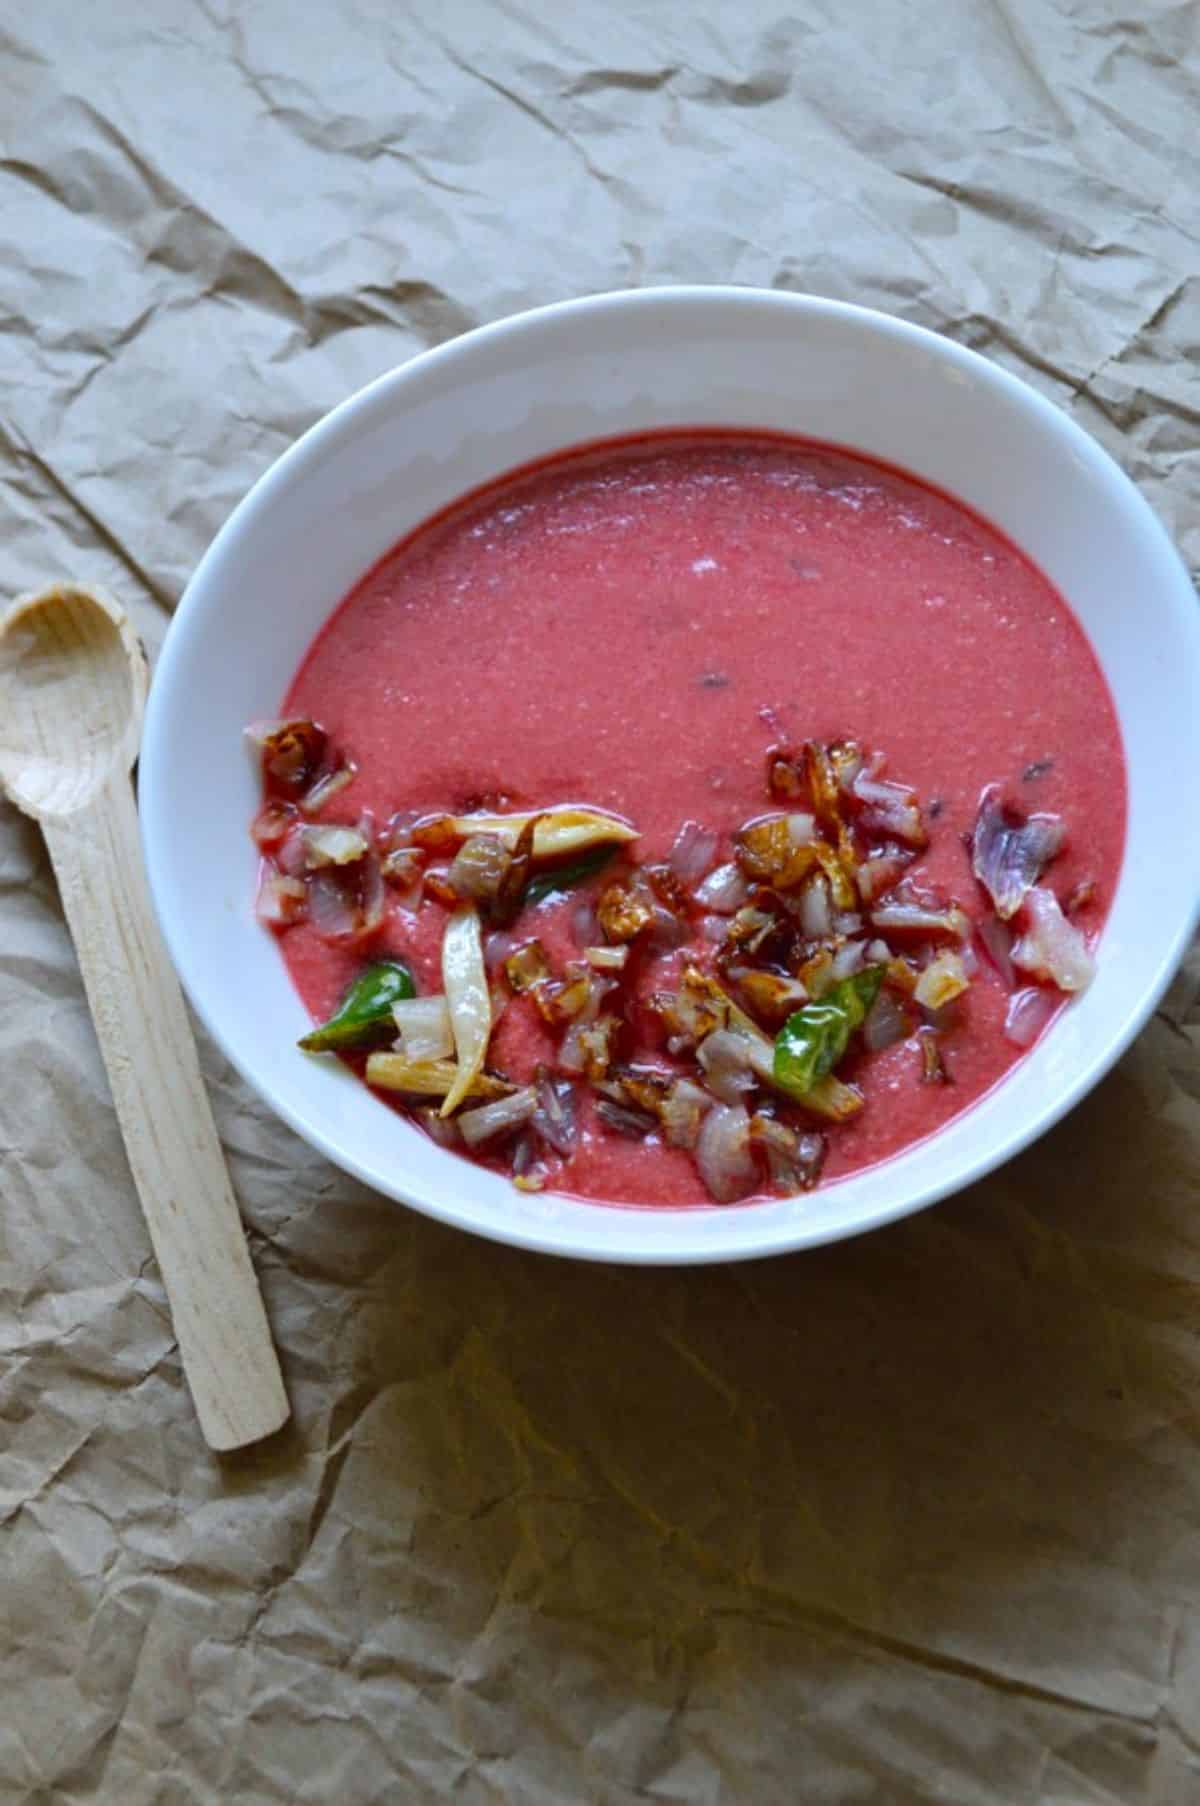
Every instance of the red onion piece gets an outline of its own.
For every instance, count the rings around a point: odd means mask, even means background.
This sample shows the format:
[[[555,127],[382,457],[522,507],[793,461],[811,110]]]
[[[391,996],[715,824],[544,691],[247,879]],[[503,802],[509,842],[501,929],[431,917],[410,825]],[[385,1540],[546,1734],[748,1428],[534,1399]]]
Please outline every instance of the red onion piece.
[[[300,798],[299,807],[307,815],[314,816],[336,795],[351,783],[356,773],[355,767],[349,763],[336,770],[325,774],[316,781],[305,795]]]
[[[972,837],[972,867],[975,877],[992,898],[998,917],[1010,920],[1031,888],[1036,885],[1047,864],[1057,855],[1064,841],[1064,825],[1059,817],[1038,813],[1023,819],[1003,806],[1000,786],[992,783],[982,793]]]
[[[801,893],[799,917],[802,932],[809,940],[821,940],[829,937],[833,931],[833,919],[828,882],[824,876],[818,875],[809,880]]]
[[[555,1151],[567,1158],[574,1150],[579,1139],[578,1102],[576,1088],[567,1080],[552,1077],[543,1071],[539,1075],[535,1086],[536,1106],[531,1118],[531,1128]]]
[[[703,1113],[712,1107],[713,1100],[709,1093],[691,1080],[680,1078],[672,1087],[663,1103],[661,1121],[666,1140],[672,1145],[692,1150],[695,1146]]]
[[[1061,1000],[1053,991],[1037,986],[1017,990],[1009,1001],[1004,1028],[1005,1036],[1018,1047],[1029,1047],[1035,1042],[1059,1007]]]
[[[852,940],[839,947],[834,955],[831,971],[831,976],[835,982],[849,977],[861,970],[865,957],[865,943],[860,940]]]
[[[854,781],[853,794],[864,806],[858,819],[865,829],[919,848],[927,844],[927,836],[916,794],[911,788],[889,781],[879,781],[860,774]]]
[[[1028,892],[1025,901],[1027,929],[1012,950],[1012,963],[1036,977],[1049,980],[1064,992],[1077,993],[1087,988],[1095,974],[1095,964],[1082,931],[1065,917],[1053,891],[1035,887]]]
[[[700,1128],[696,1143],[695,1156],[703,1180],[712,1197],[719,1203],[731,1203],[748,1194],[756,1184],[757,1172],[750,1145],[748,1113],[743,1105],[730,1106],[718,1102],[708,1112]]]
[[[501,966],[508,957],[515,951],[517,944],[516,938],[512,935],[501,931],[496,931],[489,934],[484,940],[483,947],[485,968],[490,972]]]
[[[750,893],[747,883],[739,867],[733,862],[716,867],[695,890],[695,900],[705,911],[722,915],[733,915],[748,902]]]
[[[275,861],[280,871],[285,875],[291,877],[302,877],[307,869],[307,854],[303,826],[295,825],[288,832],[276,852]]]
[[[697,1057],[706,1077],[708,1088],[725,1105],[736,1105],[745,1093],[754,1087],[756,1078],[748,1063],[747,1052],[748,1044],[744,1036],[722,1029],[709,1034],[700,1046]]]
[[[499,837],[491,834],[471,835],[459,848],[446,874],[446,881],[461,898],[490,904],[496,899],[512,862],[512,854]]]
[[[595,1103],[596,1115],[610,1128],[627,1139],[644,1140],[658,1128],[654,1117],[635,1107],[628,1106],[606,1096],[600,1096]]]
[[[422,1126],[434,1141],[444,1148],[455,1148],[461,1146],[461,1137],[456,1121],[452,1118],[443,1118],[438,1108],[423,1108],[416,1111],[417,1117]]]
[[[865,1020],[862,1031],[864,1044],[870,1052],[879,1052],[905,1039],[908,1033],[908,1024],[904,1012],[899,1003],[889,990],[883,988],[879,992],[873,1005]]]
[[[297,820],[297,812],[294,805],[285,801],[268,800],[255,817],[251,830],[252,837],[259,848],[264,851],[275,851],[283,842]]]
[[[309,916],[313,926],[320,938],[335,943],[353,941],[362,935],[362,914],[357,900],[342,882],[330,872],[322,871],[314,875],[308,887]]]
[[[580,948],[585,948],[596,943],[599,937],[598,920],[594,904],[589,898],[583,898],[576,903],[571,916],[571,929],[572,937]]]
[[[672,871],[688,889],[697,885],[714,863],[720,838],[715,832],[706,829],[693,820],[688,820],[683,825],[669,853],[667,863]]]
[[[661,905],[655,905],[652,921],[647,936],[647,945],[656,952],[669,952],[684,944],[689,938],[688,926],[682,919]]]
[[[1012,932],[1008,925],[993,915],[988,915],[977,926],[978,937],[990,961],[1002,978],[1007,988],[1013,990],[1017,983],[1011,957],[1013,938]]]
[[[269,865],[264,865],[256,903],[256,913],[258,921],[273,927],[287,926],[304,919],[307,912],[307,887],[300,879],[282,874]]]
[[[536,1107],[536,1097],[533,1087],[527,1087],[511,1095],[460,1113],[457,1118],[459,1129],[468,1146],[474,1147],[497,1136],[510,1133],[529,1122]]]
[[[858,891],[864,903],[870,905],[899,882],[912,856],[909,852],[900,853],[881,853],[868,859],[859,866],[855,874]]]

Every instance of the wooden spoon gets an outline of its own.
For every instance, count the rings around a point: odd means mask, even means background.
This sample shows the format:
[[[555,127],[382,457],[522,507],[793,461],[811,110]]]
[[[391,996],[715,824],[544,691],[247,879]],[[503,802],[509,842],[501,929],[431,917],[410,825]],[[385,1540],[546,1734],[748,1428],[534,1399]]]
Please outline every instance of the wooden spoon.
[[[229,1450],[269,1435],[287,1420],[289,1408],[262,1301],[201,1076],[181,993],[155,923],[144,875],[130,772],[137,752],[148,679],[144,656],[127,618],[115,603],[85,587],[59,584],[16,601],[0,619],[0,782],[16,806],[41,823],[75,946],[134,1177],[172,1313],[181,1356],[204,1436],[216,1450]]]

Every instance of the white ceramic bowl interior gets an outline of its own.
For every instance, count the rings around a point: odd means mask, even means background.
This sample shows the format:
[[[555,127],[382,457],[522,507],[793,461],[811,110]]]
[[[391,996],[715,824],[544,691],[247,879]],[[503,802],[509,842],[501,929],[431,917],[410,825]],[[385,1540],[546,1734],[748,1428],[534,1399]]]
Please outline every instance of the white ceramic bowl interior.
[[[1200,895],[1200,835],[1181,833],[1179,787],[1200,771],[1200,620],[1186,573],[1151,511],[1113,462],[1054,406],[982,358],[902,321],[846,305],[784,294],[712,288],[626,292],[550,307],[471,333],[388,374],[325,417],[264,475],[219,534],[190,583],[167,638],[151,692],[140,771],[141,812],[151,885],[169,946],[197,1013],[241,1074],[298,1133],[369,1184],[436,1217],[506,1242],[579,1257],[644,1262],[693,1262],[766,1255],[841,1238],[916,1210],[986,1173],[1044,1131],[1098,1080],[1149,1016],[1187,945]],[[293,1047],[308,1020],[275,948],[251,912],[255,859],[247,831],[258,788],[242,739],[245,723],[274,712],[310,640],[346,591],[384,551],[428,516],[489,479],[556,450],[618,434],[690,425],[775,429],[831,441],[897,464],[959,496],[1019,543],[1066,596],[1090,636],[1116,700],[1129,770],[1129,825],[1124,866],[1093,986],[1001,1086],[939,1134],[885,1164],[803,1197],[720,1209],[638,1211],[528,1194],[436,1147],[334,1063],[307,1059]]]

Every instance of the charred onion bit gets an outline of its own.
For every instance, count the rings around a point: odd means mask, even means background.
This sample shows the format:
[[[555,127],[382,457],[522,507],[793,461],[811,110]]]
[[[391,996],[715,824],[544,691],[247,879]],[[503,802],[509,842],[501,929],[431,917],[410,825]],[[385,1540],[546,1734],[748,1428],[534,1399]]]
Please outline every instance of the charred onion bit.
[[[616,881],[606,887],[600,898],[597,912],[600,925],[608,939],[615,942],[630,942],[653,924],[655,913],[653,897],[648,888],[637,888],[631,883]]]
[[[307,793],[325,766],[328,740],[324,729],[310,719],[298,719],[259,723],[247,730],[247,737],[260,750],[264,788],[267,795],[298,800]]]
[[[751,1146],[764,1155],[772,1186],[786,1196],[812,1189],[818,1181],[827,1151],[826,1137],[819,1133],[802,1133],[760,1110],[750,1118],[749,1135]]]
[[[518,994],[530,990],[550,977],[550,966],[541,940],[533,939],[516,949],[504,962],[504,971],[511,989]]]
[[[998,916],[1007,921],[1016,914],[1029,890],[1037,884],[1044,870],[1062,848],[1065,828],[1059,816],[1038,813],[1026,817],[1004,806],[1000,785],[992,784],[983,790],[972,835],[972,868],[975,876],[990,896]]]
[[[946,1064],[937,1031],[928,1025],[917,1029],[916,1035],[922,1058],[922,1082],[928,1084],[948,1084],[954,1082]]]
[[[365,1076],[369,1085],[414,1096],[446,1098],[459,1084],[460,1074],[458,1064],[453,1060],[415,1061],[397,1052],[377,1052],[368,1057]],[[508,1082],[494,1075],[480,1071],[469,1081],[464,1094],[474,1097],[495,1098],[507,1095],[514,1088]],[[445,1108],[439,1113],[445,1118]]]

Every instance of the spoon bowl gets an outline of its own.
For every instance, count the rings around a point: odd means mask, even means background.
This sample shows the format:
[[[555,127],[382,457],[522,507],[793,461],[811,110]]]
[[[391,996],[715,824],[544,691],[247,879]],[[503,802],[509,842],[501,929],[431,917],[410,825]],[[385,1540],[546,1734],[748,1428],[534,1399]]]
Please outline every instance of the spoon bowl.
[[[113,777],[127,775],[136,754],[148,681],[144,654],[126,616],[105,597],[78,585],[59,584],[17,601],[0,620],[0,781],[18,807],[36,817],[65,818],[92,802]]]

